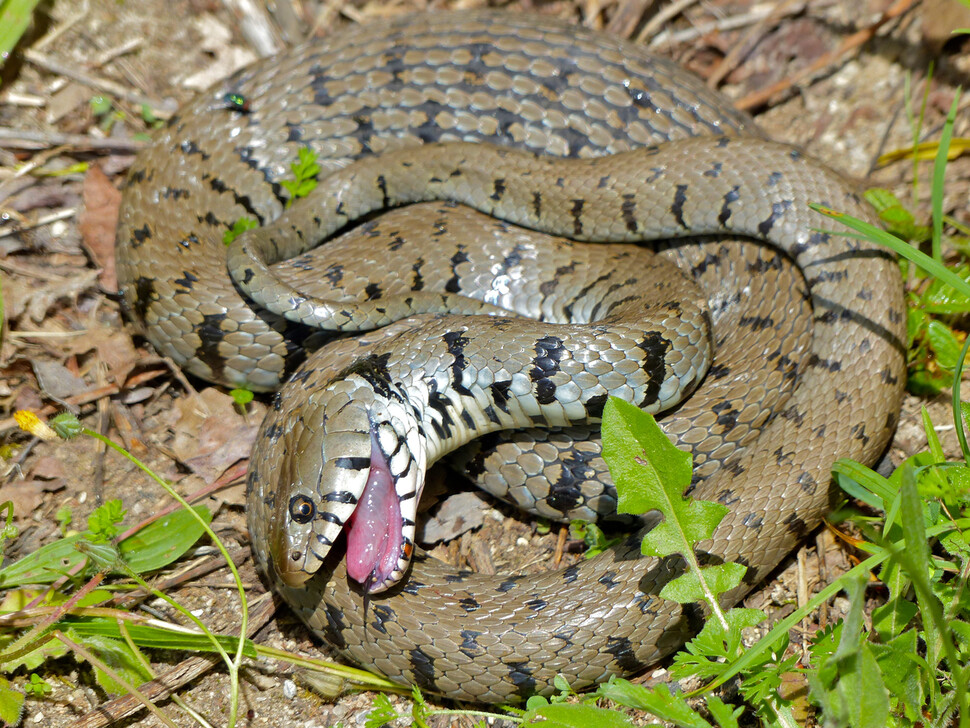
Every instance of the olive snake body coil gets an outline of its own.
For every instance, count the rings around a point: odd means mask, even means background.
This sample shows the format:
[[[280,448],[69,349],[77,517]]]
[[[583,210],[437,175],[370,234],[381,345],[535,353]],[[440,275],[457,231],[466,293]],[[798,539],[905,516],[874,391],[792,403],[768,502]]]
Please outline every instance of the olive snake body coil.
[[[286,197],[279,184],[298,146],[312,146],[327,173],[341,169],[350,158],[431,142],[484,141],[557,155],[596,156],[697,134],[757,133],[749,121],[680,70],[628,44],[547,20],[483,13],[422,16],[359,29],[248,69],[181,112],[136,162],[129,177],[119,232],[119,271],[127,307],[147,324],[150,341],[195,374],[232,384],[274,389],[299,355],[307,327],[245,305],[226,274],[221,232],[246,214],[267,225],[281,214]],[[430,336],[447,342],[479,325],[491,337],[486,347],[473,339],[436,357],[452,381],[505,343],[496,322],[477,324],[434,315],[407,319],[327,350],[327,372],[313,359],[279,398],[262,432],[251,469],[250,520],[255,550],[283,595],[309,625],[348,656],[389,676],[458,698],[498,702],[548,690],[557,671],[579,686],[638,669],[679,645],[690,627],[687,613],[655,595],[677,567],[640,558],[636,537],[590,562],[536,577],[489,577],[457,573],[419,555],[404,584],[369,601],[349,588],[342,567],[310,577],[320,564],[301,561],[305,584],[284,585],[279,570],[290,556],[280,541],[322,536],[291,523],[284,528],[286,487],[304,488],[321,515],[327,494],[315,490],[324,464],[302,454],[310,448],[321,454],[322,414],[312,408],[340,362],[354,368],[358,351],[379,351],[396,337]],[[741,141],[690,141],[678,161],[676,149],[650,182],[664,204],[655,212],[675,222],[660,234],[696,232],[693,219],[730,220],[721,228],[770,238],[800,266],[809,286],[815,329],[794,393],[748,448],[724,458],[684,435],[709,469],[692,494],[725,502],[733,508],[704,551],[748,564],[752,581],[776,564],[822,516],[831,464],[838,456],[870,460],[883,448],[895,426],[903,377],[904,316],[898,273],[890,256],[847,238],[811,232],[805,204],[815,200],[861,216],[866,212],[836,175],[778,145],[751,138]],[[382,438],[357,421],[342,434],[353,458],[365,459]],[[620,210],[621,227],[648,238],[637,189],[629,189]],[[549,229],[559,234],[592,229],[596,206],[573,205],[573,216]],[[485,190],[492,197],[531,173],[518,168]],[[251,111],[220,108],[220,99],[231,90],[248,98]],[[574,201],[595,190],[597,175],[572,192]],[[547,410],[524,421],[565,425]],[[377,280],[347,294],[365,302]],[[442,167],[467,170],[443,148]],[[580,395],[587,421],[596,421],[588,396]],[[482,190],[470,189],[468,202],[482,198]],[[744,173],[736,184],[725,181],[732,172]]]

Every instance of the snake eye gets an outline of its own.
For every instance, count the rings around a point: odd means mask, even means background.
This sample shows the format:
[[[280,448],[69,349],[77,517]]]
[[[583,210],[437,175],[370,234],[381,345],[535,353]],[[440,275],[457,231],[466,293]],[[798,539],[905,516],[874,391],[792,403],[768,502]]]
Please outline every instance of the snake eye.
[[[305,524],[312,520],[315,514],[315,507],[313,501],[303,495],[296,495],[291,498],[289,505],[289,511],[292,519],[299,524]]]

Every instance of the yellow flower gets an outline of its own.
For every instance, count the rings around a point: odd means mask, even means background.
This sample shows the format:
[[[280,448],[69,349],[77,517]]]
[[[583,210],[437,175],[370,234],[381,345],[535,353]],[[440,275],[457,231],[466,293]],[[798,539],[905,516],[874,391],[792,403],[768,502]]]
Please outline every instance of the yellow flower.
[[[21,410],[14,413],[14,418],[20,428],[41,439],[49,441],[59,439],[54,430],[32,412],[27,410]]]

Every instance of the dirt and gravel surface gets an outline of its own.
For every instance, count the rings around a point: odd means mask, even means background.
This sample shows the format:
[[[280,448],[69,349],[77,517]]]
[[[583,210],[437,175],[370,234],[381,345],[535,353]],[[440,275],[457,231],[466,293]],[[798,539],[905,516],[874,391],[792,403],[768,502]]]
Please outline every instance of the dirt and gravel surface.
[[[248,557],[241,474],[264,404],[256,401],[246,415],[238,414],[227,394],[200,381],[186,381],[132,332],[118,309],[112,260],[119,185],[145,133],[197,90],[274,48],[335,32],[351,23],[428,8],[478,7],[478,0],[426,3],[410,0],[350,5],[338,0],[295,0],[276,3],[273,16],[240,0],[86,0],[45,5],[28,37],[0,72],[0,259],[6,332],[0,352],[1,500],[13,500],[20,537],[7,547],[7,561],[31,552],[60,535],[56,513],[69,507],[76,526],[102,501],[122,497],[133,524],[168,504],[164,495],[137,469],[89,438],[51,443],[33,440],[15,428],[12,413],[24,409],[47,414],[69,407],[92,429],[111,435],[188,495],[214,483],[224,486],[202,500],[216,513],[215,530],[238,558],[251,602],[271,605]],[[547,13],[637,39],[686,66],[753,113],[770,133],[873,185],[889,188],[921,215],[927,215],[930,165],[901,161],[877,167],[878,155],[913,144],[909,111],[926,98],[923,137],[936,139],[955,92],[970,70],[970,42],[948,38],[951,28],[970,27],[969,10],[955,0],[784,1],[720,0],[655,5],[645,0],[523,1],[505,7]],[[282,662],[260,661],[243,671],[241,726],[362,726],[374,695],[352,694],[330,702],[311,690],[306,680]],[[482,502],[483,526],[435,549],[438,556],[480,568],[550,568],[562,543],[557,528],[538,536],[534,523]],[[857,558],[837,529],[822,528],[748,602],[779,620]],[[95,684],[86,665],[65,656],[44,669],[54,691],[43,700],[27,700],[24,726],[102,726],[117,704]],[[227,570],[212,570],[218,559],[206,544],[175,570],[200,569],[168,583],[166,590],[222,632],[237,629],[239,610]],[[945,441],[954,441],[946,396],[930,401],[908,397],[890,457],[896,462],[926,445],[918,410],[927,406]],[[183,698],[216,725],[225,725],[228,708],[228,677],[217,667],[177,688]],[[322,652],[283,606],[255,636],[260,642],[314,656]],[[944,210],[966,225],[970,159],[951,162]],[[845,602],[837,598],[792,631],[792,650],[799,652],[818,628],[839,618]],[[175,653],[153,653],[154,670],[174,681],[201,659]],[[795,677],[787,688],[811,725],[802,685]],[[162,725],[143,711],[118,721],[119,725]],[[168,700],[161,704],[180,727],[194,722]],[[472,720],[441,717],[433,725],[470,725]],[[956,135],[969,136],[967,115],[959,117]],[[664,680],[662,664],[641,679]],[[164,604],[147,602],[158,613],[171,616]]]

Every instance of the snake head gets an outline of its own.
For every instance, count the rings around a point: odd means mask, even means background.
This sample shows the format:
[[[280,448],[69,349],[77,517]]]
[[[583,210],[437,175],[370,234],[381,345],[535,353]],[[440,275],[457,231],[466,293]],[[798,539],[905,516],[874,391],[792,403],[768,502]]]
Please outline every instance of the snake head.
[[[412,461],[406,440],[389,421],[371,422],[372,412],[351,405],[332,418],[320,418],[324,424],[320,429],[305,421],[291,430],[290,457],[281,459],[278,473],[269,475],[276,482],[274,512],[268,528],[271,560],[278,578],[289,587],[301,587],[321,568],[341,533],[345,533],[347,576],[369,593],[381,592],[399,582],[413,553],[414,515],[418,485],[423,481],[423,468]]]

